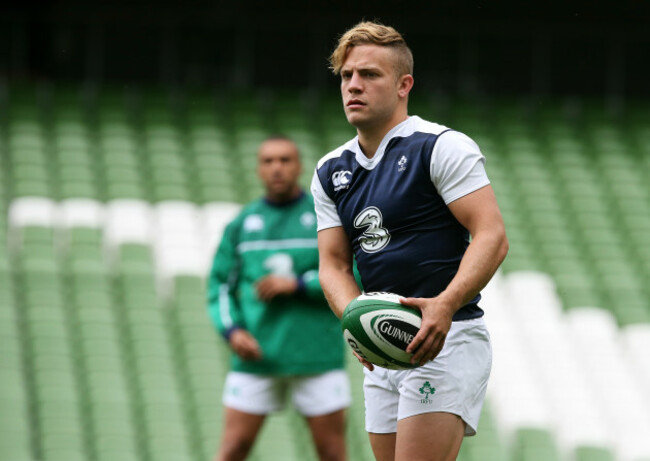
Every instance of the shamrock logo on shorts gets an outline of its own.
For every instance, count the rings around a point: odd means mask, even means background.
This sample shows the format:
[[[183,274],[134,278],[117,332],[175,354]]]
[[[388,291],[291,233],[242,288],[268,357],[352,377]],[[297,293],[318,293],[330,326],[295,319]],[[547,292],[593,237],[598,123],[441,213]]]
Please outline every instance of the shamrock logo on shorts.
[[[426,397],[420,401],[423,403],[430,403],[429,396],[434,394],[436,390],[434,387],[432,387],[429,381],[425,381],[423,385],[419,390],[420,393]]]

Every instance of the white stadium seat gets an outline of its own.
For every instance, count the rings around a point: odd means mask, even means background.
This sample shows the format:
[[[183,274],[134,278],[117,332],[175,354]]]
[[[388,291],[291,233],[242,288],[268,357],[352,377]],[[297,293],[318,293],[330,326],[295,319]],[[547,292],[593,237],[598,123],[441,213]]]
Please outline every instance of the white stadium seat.
[[[161,294],[169,295],[167,288],[173,285],[168,281],[176,275],[192,275],[205,276],[207,270],[203,236],[203,223],[201,211],[195,204],[179,201],[165,201],[157,204],[154,208],[153,214],[155,231],[154,240],[154,246],[157,272]]]
[[[14,200],[10,203],[8,211],[8,246],[16,250],[22,247],[23,241],[21,229],[25,227],[39,227],[54,228],[58,223],[59,216],[57,203],[52,200],[44,197],[22,197]]]
[[[106,207],[106,228],[105,237],[109,246],[117,246],[123,243],[138,243],[149,244],[152,240],[152,221],[150,205],[146,201],[137,200],[122,199],[109,202]]]
[[[58,215],[57,204],[51,199],[43,197],[21,197],[12,201],[8,209],[9,226],[14,228],[28,226],[35,226],[52,227],[57,224]]]
[[[62,227],[67,228],[77,227],[102,228],[104,224],[104,208],[102,203],[93,199],[74,198],[65,200],[59,202],[60,218],[60,223]]]
[[[637,372],[637,376],[640,381],[642,386],[646,389],[650,389],[650,325],[646,324],[634,324],[624,327],[621,333],[622,337],[623,347],[630,364]]]
[[[203,215],[205,230],[204,234],[206,242],[206,248],[210,254],[214,253],[222,237],[223,231],[228,223],[234,219],[241,210],[242,206],[239,204],[231,202],[211,202],[203,206]]]
[[[105,211],[105,221],[104,244],[109,258],[114,257],[120,245],[126,243],[151,244],[153,235],[151,207],[147,202],[139,200],[121,199],[109,202],[106,206]]]

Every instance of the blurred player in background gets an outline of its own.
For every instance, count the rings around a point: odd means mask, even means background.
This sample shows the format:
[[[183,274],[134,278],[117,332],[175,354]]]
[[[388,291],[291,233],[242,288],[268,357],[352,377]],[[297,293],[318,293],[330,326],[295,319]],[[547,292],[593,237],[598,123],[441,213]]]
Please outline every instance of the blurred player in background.
[[[502,217],[484,168],[484,158],[476,144],[466,135],[407,114],[408,97],[413,84],[413,57],[402,36],[395,29],[367,21],[344,33],[330,59],[334,73],[340,75],[342,100],[347,121],[357,128],[357,137],[325,156],[318,164],[312,183],[318,221],[321,283],[333,311],[340,318],[347,304],[360,293],[351,268],[354,255],[365,291],[388,291],[407,297],[401,302],[422,312],[422,327],[407,349],[420,366],[411,370],[391,370],[375,367],[359,357],[365,367],[366,427],[375,456],[379,461],[456,460],[464,435],[475,434],[491,367],[491,345],[479,305],[480,293],[505,257],[508,247]]]
[[[328,307],[318,280],[318,258],[316,224],[312,197],[306,194],[297,183],[301,167],[298,149],[294,142],[284,137],[271,137],[261,144],[258,153],[258,172],[266,190],[266,196],[249,204],[226,228],[215,258],[209,281],[209,312],[216,327],[233,351],[231,369],[226,379],[223,400],[225,407],[224,429],[216,461],[245,460],[268,413],[282,409],[288,395],[298,411],[306,417],[320,460],[345,460],[344,410],[350,403],[349,383],[344,369],[343,346],[339,323]]]

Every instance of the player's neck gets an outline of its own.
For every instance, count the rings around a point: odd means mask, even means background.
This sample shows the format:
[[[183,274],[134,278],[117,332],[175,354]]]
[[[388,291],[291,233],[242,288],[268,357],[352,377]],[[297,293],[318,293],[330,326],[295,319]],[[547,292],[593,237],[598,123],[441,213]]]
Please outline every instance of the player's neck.
[[[274,205],[284,205],[289,204],[294,202],[303,195],[303,190],[299,185],[295,185],[292,189],[281,193],[268,191],[264,197],[267,202]]]
[[[382,141],[388,132],[408,118],[406,111],[397,113],[387,122],[377,126],[357,127],[358,141],[362,151],[366,157],[370,159],[374,156]]]

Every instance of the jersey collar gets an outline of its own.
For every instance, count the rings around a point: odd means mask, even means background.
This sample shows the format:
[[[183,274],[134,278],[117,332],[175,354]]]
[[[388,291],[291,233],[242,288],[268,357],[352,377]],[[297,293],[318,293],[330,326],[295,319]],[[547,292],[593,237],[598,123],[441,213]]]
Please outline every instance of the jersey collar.
[[[365,156],[359,144],[358,135],[354,141],[355,157],[360,166],[367,170],[372,170],[379,164],[385,153],[386,148],[391,139],[397,136],[407,136],[412,134],[414,123],[420,118],[416,116],[409,116],[407,119],[394,127],[385,135],[377,149],[375,155],[370,159]]]

